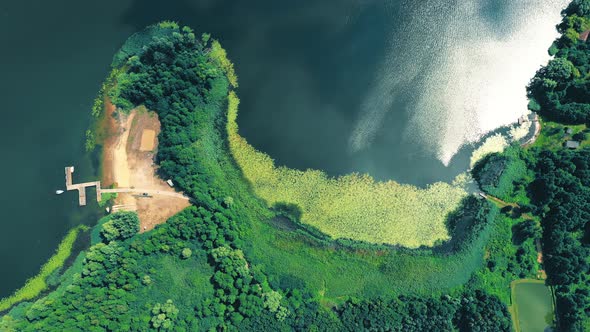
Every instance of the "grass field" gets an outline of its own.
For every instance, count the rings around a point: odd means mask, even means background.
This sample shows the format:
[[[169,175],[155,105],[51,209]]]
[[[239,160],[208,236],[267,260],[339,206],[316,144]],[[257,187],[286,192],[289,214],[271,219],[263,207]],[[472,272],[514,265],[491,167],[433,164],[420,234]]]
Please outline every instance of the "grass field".
[[[551,326],[553,319],[553,307],[551,294],[549,288],[545,286],[544,281],[526,279],[522,279],[512,283],[513,318],[517,332],[533,332],[544,331],[546,327]]]
[[[210,281],[211,277],[214,273],[213,268],[208,264],[206,253],[202,250],[193,250],[193,254],[191,258],[185,260],[180,258],[164,254],[146,257],[140,264],[143,269],[142,274],[149,277],[150,283],[145,287],[140,287],[134,292],[137,300],[134,304],[135,308],[140,311],[147,307],[151,307],[156,303],[165,303],[168,299],[172,300],[178,308],[193,308],[195,303],[199,303],[208,298],[214,298],[214,288]],[[193,315],[193,312],[183,309],[179,314],[182,320],[187,316]]]
[[[545,149],[554,150],[562,149],[565,142],[574,138],[572,137],[579,133],[588,131],[587,125],[572,125],[568,126],[554,122],[548,121],[541,121],[542,128],[541,132],[535,143],[528,147],[537,147]],[[581,142],[581,147],[590,146],[590,139],[587,138]],[[567,134],[566,131],[568,128],[572,130],[572,134]]]
[[[252,224],[252,229],[243,249],[252,264],[262,266],[267,274],[271,283],[282,288],[296,288],[305,287],[319,298],[326,304],[338,304],[351,297],[360,298],[406,294],[433,296],[452,293],[456,289],[460,289],[470,278],[474,271],[481,268],[484,258],[483,247],[492,232],[485,231],[474,245],[458,253],[447,255],[435,254],[428,250],[416,250],[412,251],[391,249],[376,250],[372,249],[347,249],[317,241],[307,235],[294,230],[281,230],[268,223],[257,222]]]

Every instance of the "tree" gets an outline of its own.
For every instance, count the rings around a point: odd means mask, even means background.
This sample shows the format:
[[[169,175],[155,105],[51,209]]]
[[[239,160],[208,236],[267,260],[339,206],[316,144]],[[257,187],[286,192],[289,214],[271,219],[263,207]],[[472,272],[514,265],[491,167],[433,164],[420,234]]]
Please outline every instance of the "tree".
[[[457,311],[456,322],[458,328],[460,332],[482,332],[511,331],[512,325],[507,307],[495,296],[490,296],[478,290],[474,295],[463,297],[461,308]]]
[[[569,5],[563,12],[563,14],[568,16],[573,15],[582,16],[586,16],[590,15],[590,1],[588,0],[573,0]]]
[[[152,282],[152,280],[150,276],[148,275],[144,275],[144,277],[142,279],[142,283],[147,286],[151,284]]]
[[[264,307],[268,309],[272,312],[277,312],[278,308],[279,309],[282,296],[281,294],[275,291],[270,291],[272,292],[265,293],[263,294],[264,302]]]
[[[517,224],[513,226],[514,241],[516,244],[520,244],[528,239],[536,239],[540,237],[541,233],[541,229],[539,225],[533,220],[527,220]]]
[[[112,215],[110,220],[104,223],[102,226],[101,236],[108,242],[116,240],[124,240],[131,237],[137,233],[140,228],[138,215],[134,212],[126,212],[118,212]]]
[[[171,330],[174,324],[174,319],[178,316],[179,311],[173,303],[173,301],[169,299],[164,304],[156,303],[152,309],[152,314],[151,325],[155,328],[161,330]]]
[[[540,79],[547,80],[555,82],[548,85],[552,88],[556,87],[558,83],[563,83],[565,82],[574,76],[579,76],[576,68],[571,61],[561,57],[557,57],[557,58],[550,60],[547,66],[541,69],[538,74]]]
[[[189,248],[184,248],[181,253],[181,255],[183,259],[187,259],[191,257],[192,253],[192,250]]]

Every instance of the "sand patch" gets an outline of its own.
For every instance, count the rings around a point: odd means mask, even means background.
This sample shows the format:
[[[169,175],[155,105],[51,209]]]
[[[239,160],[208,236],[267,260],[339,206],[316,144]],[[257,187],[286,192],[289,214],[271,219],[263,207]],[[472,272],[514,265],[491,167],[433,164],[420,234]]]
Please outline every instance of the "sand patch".
[[[113,174],[117,187],[130,187],[130,176],[127,152],[127,143],[129,135],[129,130],[135,116],[135,112],[131,112],[128,116],[122,116],[120,120],[122,133],[121,133],[113,151]]]
[[[157,137],[160,131],[160,124],[157,114],[143,109],[132,110],[128,115],[118,114],[110,102],[105,103],[108,117],[111,136],[105,140],[104,153],[103,176],[104,186],[115,184],[115,188],[131,188],[175,192],[166,182],[157,176],[157,166],[154,162],[158,142]],[[156,226],[190,205],[188,201],[174,197],[158,195],[145,195],[130,193],[120,193],[115,201],[114,211],[137,211],[141,224],[141,231],[150,230]]]
[[[143,152],[148,151],[153,151],[155,144],[155,131],[150,129],[144,129],[142,133],[141,140],[141,142],[139,150]]]
[[[116,108],[110,101],[108,97],[104,99],[105,107],[105,116],[100,125],[101,130],[103,133],[103,161],[101,179],[101,183],[103,187],[108,187],[114,184],[115,181],[114,176],[114,151],[119,141],[120,133],[120,127],[116,117],[115,118]]]

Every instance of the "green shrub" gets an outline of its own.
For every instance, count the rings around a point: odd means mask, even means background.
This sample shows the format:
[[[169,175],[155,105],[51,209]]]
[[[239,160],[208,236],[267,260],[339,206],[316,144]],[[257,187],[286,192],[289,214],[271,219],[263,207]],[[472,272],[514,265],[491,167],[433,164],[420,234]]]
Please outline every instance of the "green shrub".
[[[125,211],[123,212],[117,212],[110,216],[109,220],[102,225],[102,229],[101,234],[102,238],[108,242],[119,240],[124,240],[133,236],[138,232],[140,227],[139,223],[139,219],[136,213],[132,212]]]
[[[192,253],[191,249],[189,248],[184,248],[181,253],[181,255],[183,259],[187,259],[191,257]]]
[[[485,192],[504,200],[510,200],[512,196],[517,192],[515,185],[529,174],[526,163],[520,155],[521,151],[520,147],[514,146],[510,146],[503,154],[492,154],[485,157],[476,164],[471,173],[481,189]]]
[[[161,330],[171,330],[174,325],[174,321],[178,315],[179,311],[170,299],[163,304],[156,303],[152,309],[152,313],[153,315],[151,321],[150,320],[152,327]]]
[[[93,132],[91,130],[87,130],[85,135],[86,137],[85,144],[85,148],[86,152],[91,152],[95,149],[96,145],[96,139]]]

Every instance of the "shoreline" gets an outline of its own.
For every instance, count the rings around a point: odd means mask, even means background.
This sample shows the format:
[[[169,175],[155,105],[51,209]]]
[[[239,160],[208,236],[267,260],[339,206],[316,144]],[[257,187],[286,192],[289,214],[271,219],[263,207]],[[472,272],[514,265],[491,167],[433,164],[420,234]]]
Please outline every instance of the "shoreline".
[[[97,144],[99,144],[102,148],[100,152],[99,169],[100,169],[99,178],[104,188],[114,185],[115,182],[111,164],[113,157],[111,146],[114,144],[118,135],[117,130],[117,123],[114,115],[116,111],[115,106],[111,103],[109,98],[105,95],[103,99],[104,100],[103,113],[97,121],[96,125],[98,136]]]
[[[72,255],[74,244],[81,233],[89,230],[88,226],[83,225],[79,225],[69,230],[62,239],[53,254],[40,268],[38,274],[26,280],[23,286],[13,292],[12,295],[0,299],[0,313],[12,308],[19,303],[36,298],[50,287],[47,283],[47,278],[54,272],[59,269],[63,268],[66,262]]]
[[[532,137],[525,142],[520,145],[525,148],[534,144],[540,135],[542,129],[542,125],[541,124],[540,119],[537,113],[533,113],[535,114],[533,120],[532,120],[534,128],[534,132]]]

